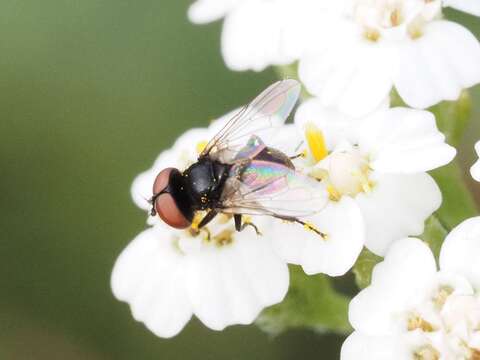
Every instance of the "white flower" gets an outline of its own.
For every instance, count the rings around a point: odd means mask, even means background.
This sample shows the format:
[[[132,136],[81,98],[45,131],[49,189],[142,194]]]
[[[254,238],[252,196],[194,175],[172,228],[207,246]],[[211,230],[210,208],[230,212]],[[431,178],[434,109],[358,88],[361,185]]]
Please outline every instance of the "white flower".
[[[146,230],[137,236],[122,253],[116,262],[112,275],[112,289],[118,299],[129,303],[135,319],[144,323],[152,332],[161,337],[170,337],[176,335],[185,325],[194,313],[207,327],[219,331],[232,324],[250,324],[264,307],[280,302],[287,292],[289,280],[287,265],[275,253],[267,237],[257,237],[254,231],[249,229],[236,233],[232,224],[222,224],[220,218],[208,226],[210,240],[205,232],[195,235],[186,231],[177,231],[160,224]]]
[[[455,155],[455,149],[445,143],[445,137],[437,129],[433,115],[429,112],[404,108],[383,108],[362,119],[350,119],[333,110],[323,108],[319,99],[311,99],[301,105],[296,113],[295,122],[300,131],[305,134],[305,145],[308,154],[304,171],[326,183],[332,202],[337,201],[346,197],[351,197],[360,209],[364,219],[366,231],[365,245],[376,254],[384,255],[389,245],[395,240],[411,235],[419,235],[423,232],[425,220],[441,205],[441,194],[435,181],[425,172],[449,163]]]
[[[350,115],[365,115],[379,105],[394,87],[408,105],[417,108],[425,108],[444,100],[456,100],[462,89],[470,87],[480,82],[480,46],[473,34],[460,25],[442,19],[442,6],[449,6],[479,15],[480,7],[478,0],[354,0],[328,1],[324,0],[198,0],[189,8],[189,17],[193,22],[202,23],[224,18],[222,34],[222,54],[228,67],[238,71],[250,69],[260,71],[271,65],[284,65],[299,60],[299,75],[309,91],[320,98],[324,106],[333,106]]]
[[[271,65],[281,65],[290,63],[298,59],[307,45],[317,40],[321,34],[326,34],[324,30],[328,17],[324,16],[328,9],[332,8],[336,5],[330,1],[307,0],[199,0],[191,5],[188,14],[191,21],[197,23],[204,23],[225,17],[222,33],[222,54],[228,67],[238,71],[250,69],[260,71]]]
[[[330,276],[339,276],[345,274],[354,264],[365,243],[365,224],[358,204],[350,198],[344,198],[339,201],[329,202],[322,211],[307,217],[302,217],[303,221],[325,234],[325,238],[321,238],[315,233],[296,224],[276,221],[263,233],[273,239],[272,243],[282,258],[288,263],[301,265],[305,273],[310,274],[324,273]],[[271,145],[287,154],[298,154],[300,150],[299,146],[303,141],[303,137],[293,124],[284,126],[276,135]],[[324,184],[318,183],[318,192],[325,192]]]
[[[322,272],[333,275],[344,274],[353,264],[364,243],[364,227],[358,207],[349,198],[336,204],[332,204],[319,214],[305,220],[328,235],[324,240],[316,233],[297,224],[284,224],[281,220],[258,216],[250,218],[263,235],[259,236],[249,226],[243,232],[236,232],[231,217],[219,215],[201,231],[197,227],[202,214],[196,216],[192,227],[186,230],[177,230],[169,227],[156,217],[149,217],[148,222],[152,227],[138,235],[122,253],[116,262],[112,275],[112,289],[117,298],[128,303],[136,320],[144,322],[151,331],[162,337],[175,336],[194,314],[207,326],[218,331],[229,325],[251,323],[263,308],[281,301],[286,293],[289,281],[287,262],[303,265],[307,273]],[[190,129],[176,141],[172,148],[161,153],[150,169],[136,177],[132,186],[132,196],[136,204],[147,212],[152,206],[148,201],[152,194],[152,185],[157,174],[164,168],[173,167],[183,170],[193,163],[204,146],[231,117],[232,112],[213,123],[209,128]],[[268,145],[294,156],[302,138],[295,138],[295,125],[286,125],[272,136],[266,132],[264,140]],[[326,191],[320,183],[317,191]],[[277,251],[288,248],[287,253]]]
[[[406,238],[393,244],[382,263],[378,264],[373,271],[371,285],[359,293],[350,303],[349,318],[355,330],[344,342],[341,353],[341,360],[358,359],[476,359],[480,354],[480,274],[478,266],[480,262],[480,216],[465,221],[454,229],[447,237],[442,247],[440,257],[440,270],[437,271],[435,260],[428,246],[418,239]]]
[[[156,217],[149,217],[150,223],[155,226],[140,233],[121,254],[116,263],[112,275],[112,289],[117,298],[130,304],[134,319],[145,323],[148,328],[158,336],[169,337],[176,335],[194,314],[207,326],[218,331],[230,325],[251,323],[263,308],[281,301],[287,292],[289,280],[287,264],[275,253],[269,235],[257,236],[253,229],[248,228],[239,233],[235,231],[232,219],[224,215],[217,216],[204,230],[198,230],[195,226],[201,218],[200,214],[194,220],[194,225],[186,230],[176,230],[167,226]],[[195,161],[200,150],[230,115],[206,129],[194,129],[187,132],[178,139],[172,148],[161,153],[152,168],[137,177],[132,186],[132,198],[141,208],[148,210],[151,206],[146,199],[151,197],[154,178],[162,168],[173,166],[182,170]],[[262,230],[271,227],[271,220],[267,218],[258,218],[253,221]]]
[[[337,202],[332,202],[321,212],[304,220],[327,235],[323,240],[316,234],[293,224],[285,223],[275,225],[272,230],[273,245],[286,262],[301,265],[305,273],[310,274],[324,273],[330,276],[339,276],[345,274],[354,264],[363,247],[365,240],[365,224],[359,207],[351,198],[344,198]]]
[[[300,58],[299,75],[309,91],[320,98],[324,106],[333,106],[350,115],[363,115],[374,109],[389,93],[394,86],[401,97],[410,107],[425,108],[444,100],[457,100],[462,89],[470,87],[480,82],[480,46],[473,34],[460,25],[441,19],[442,3],[438,0],[429,1],[421,0],[347,0],[344,11],[339,13],[337,19],[329,21],[328,38],[322,36],[308,47],[308,52]],[[457,5],[477,2],[459,1]]]
[[[478,141],[475,145],[475,150],[479,158],[471,168],[470,171],[472,176],[476,181],[480,181],[480,141]]]

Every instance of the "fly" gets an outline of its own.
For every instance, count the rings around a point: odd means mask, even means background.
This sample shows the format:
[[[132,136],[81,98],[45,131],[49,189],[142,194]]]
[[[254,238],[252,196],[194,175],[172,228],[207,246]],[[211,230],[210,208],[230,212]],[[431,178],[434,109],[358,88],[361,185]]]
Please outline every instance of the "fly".
[[[195,163],[183,171],[173,168],[163,169],[157,176],[153,185],[153,195],[150,200],[152,205],[151,216],[158,214],[163,221],[173,227],[181,229],[190,227],[197,211],[207,211],[205,215],[198,225],[201,229],[220,213],[233,215],[236,230],[241,231],[248,225],[253,226],[258,234],[258,229],[251,223],[242,223],[242,215],[265,215],[301,224],[323,237],[323,233],[299,218],[321,211],[326,202],[325,194],[315,185],[315,181],[296,170],[291,157],[276,149],[268,146],[262,141],[262,135],[271,135],[282,126],[296,103],[300,93],[300,84],[294,80],[283,80],[272,84],[228,121],[206,146]]]

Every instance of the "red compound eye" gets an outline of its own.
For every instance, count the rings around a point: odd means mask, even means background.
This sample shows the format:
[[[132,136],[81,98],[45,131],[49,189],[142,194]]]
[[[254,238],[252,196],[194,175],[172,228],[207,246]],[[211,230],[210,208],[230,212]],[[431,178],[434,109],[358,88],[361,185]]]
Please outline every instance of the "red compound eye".
[[[154,206],[157,213],[164,222],[173,227],[179,229],[183,229],[189,227],[191,223],[182,213],[178,207],[173,197],[170,193],[166,192],[157,197],[155,200]],[[159,173],[156,178],[153,185],[153,195],[157,194],[165,190],[169,184],[170,178],[172,171],[179,171],[173,168],[166,168]]]

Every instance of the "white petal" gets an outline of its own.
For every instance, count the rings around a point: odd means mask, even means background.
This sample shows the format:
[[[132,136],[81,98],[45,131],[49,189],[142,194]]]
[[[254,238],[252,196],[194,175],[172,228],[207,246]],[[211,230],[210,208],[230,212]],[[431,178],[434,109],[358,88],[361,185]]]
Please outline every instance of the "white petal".
[[[369,336],[356,331],[354,331],[345,341],[342,346],[340,360],[412,360],[412,351],[405,339],[405,336]]]
[[[172,233],[168,229],[161,227],[155,227],[144,231],[135,238],[124,250],[117,260],[112,273],[111,284],[114,295],[119,299],[130,304],[134,318],[144,323],[152,332],[161,337],[170,337],[176,335],[185,325],[189,320],[192,314],[192,310],[183,283],[184,275],[181,255],[174,249]]]
[[[423,37],[404,43],[399,50],[399,69],[394,79],[395,86],[403,100],[411,107],[424,108],[431,106],[443,100],[457,100],[462,89],[470,87],[480,82],[480,45],[472,33],[460,25],[446,21],[435,21],[425,25]]]
[[[470,169],[471,176],[477,181],[480,181],[480,141],[479,141],[475,144],[475,148],[477,155],[479,158]]]
[[[441,204],[441,192],[433,179],[426,172],[408,175],[394,174],[377,174],[373,179],[376,184],[372,192],[368,194],[360,193],[356,199],[362,211],[366,224],[366,247],[377,255],[383,256],[392,242],[407,236],[423,234],[424,222]]]
[[[354,328],[367,335],[389,335],[404,331],[405,322],[400,315],[423,301],[427,286],[432,282],[436,273],[436,266],[434,257],[427,245],[417,239],[407,238],[395,242],[386,256],[384,261],[374,267],[371,284],[351,300],[349,311],[349,319]]]
[[[476,0],[443,0],[444,6],[448,6],[465,12],[470,13],[477,16],[480,16],[480,1]]]
[[[452,230],[443,243],[439,260],[441,269],[462,275],[468,279],[477,290],[480,290],[480,217],[475,217],[466,220]]]
[[[431,112],[404,108],[394,108],[384,111],[380,111],[367,118],[359,127],[359,143],[362,151],[367,151],[371,158],[371,165],[376,171],[390,173],[412,173],[431,170],[448,163],[455,157],[456,150],[445,142],[445,137],[437,128],[434,116]]]
[[[192,303],[195,315],[207,326],[216,330],[220,330],[232,324],[248,324],[254,321],[261,310],[266,307],[282,301],[288,289],[289,278],[287,265],[274,253],[268,238],[256,236],[252,231],[243,230],[243,232],[236,234],[234,242],[221,248],[215,247],[203,251],[196,256],[187,257],[186,280],[188,293]]]
[[[279,0],[278,2],[282,8],[284,19],[282,26],[282,48],[284,52],[293,58],[297,59],[302,57],[312,46],[312,44],[319,44],[323,42],[328,41],[331,36],[330,30],[331,26],[335,26],[337,17],[332,15],[339,12],[336,7],[341,6],[339,1],[298,0],[294,1],[288,0]]]
[[[324,136],[328,149],[334,149],[340,141],[347,139],[348,140],[352,138],[352,133],[355,132],[357,123],[355,118],[344,114],[333,108],[327,108],[323,106],[321,101],[319,98],[313,97],[301,103],[295,114],[295,124],[303,135],[305,134],[305,128],[308,123],[313,123],[321,130]]]
[[[365,230],[362,216],[358,207],[354,200],[345,196],[339,203],[331,202],[325,209],[315,216],[301,219],[314,225],[320,231],[327,234],[327,239],[323,239],[317,234],[304,228],[298,224],[276,223],[272,231],[273,242],[283,259],[289,263],[301,265],[306,274],[324,273],[333,276],[340,276],[347,272],[354,264],[364,244]]]
[[[240,0],[197,0],[189,7],[188,12],[188,16],[190,20],[194,23],[206,23],[217,20],[223,17],[237,5],[242,1]]]
[[[255,2],[249,1],[239,7],[225,19],[222,34],[222,55],[228,67],[233,70],[240,71],[250,69],[260,71],[273,64],[277,65],[290,63],[294,60],[283,51],[281,45],[283,28],[286,21],[282,8],[277,5],[278,2]]]
[[[392,76],[395,59],[391,49],[377,44],[372,44],[362,39],[356,27],[349,25],[335,30],[340,35],[328,44],[326,48],[305,56],[301,60],[299,66],[299,76],[309,92],[319,97],[324,107],[337,107],[340,111],[352,116],[365,115],[378,107],[387,96],[392,86]]]

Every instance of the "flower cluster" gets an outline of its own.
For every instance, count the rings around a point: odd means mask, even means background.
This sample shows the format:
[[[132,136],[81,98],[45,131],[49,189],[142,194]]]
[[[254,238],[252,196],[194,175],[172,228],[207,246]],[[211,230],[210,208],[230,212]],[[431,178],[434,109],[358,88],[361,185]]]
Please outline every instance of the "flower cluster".
[[[311,182],[312,189],[325,198],[325,207],[301,218],[303,227],[287,218],[263,216],[253,212],[244,217],[244,230],[237,233],[232,215],[221,213],[203,228],[200,223],[206,212],[197,212],[188,228],[180,230],[169,227],[156,216],[147,216],[149,228],[138,235],[121,254],[114,267],[111,283],[115,296],[130,305],[134,317],[160,337],[171,337],[180,332],[193,315],[209,328],[219,331],[232,324],[251,324],[264,308],[282,302],[289,288],[289,264],[300,265],[306,274],[343,275],[353,267],[364,247],[385,260],[373,269],[371,284],[354,297],[350,305],[349,318],[354,330],[342,347],[341,359],[480,359],[480,271],[472,265],[480,262],[480,218],[470,218],[452,230],[443,243],[438,269],[433,255],[427,244],[413,237],[424,234],[425,223],[442,205],[442,191],[428,172],[450,163],[456,154],[456,149],[448,144],[432,113],[424,109],[445,100],[457,100],[462,90],[480,82],[480,43],[466,28],[443,18],[442,9],[449,6],[480,17],[480,0],[197,0],[189,8],[189,18],[196,23],[205,23],[223,18],[222,53],[227,64],[233,70],[262,70],[271,65],[282,66],[298,62],[298,76],[310,95],[298,107],[290,124],[282,124],[261,136],[261,142],[291,158],[291,166]],[[177,139],[172,148],[163,151],[151,167],[136,178],[132,186],[132,199],[142,209],[150,213],[153,184],[160,170],[172,167],[182,171],[197,161],[208,142],[238,113],[238,109],[214,121],[208,127],[189,130]],[[394,89],[407,107],[390,107],[390,96]],[[472,177],[480,182],[480,159],[471,168]],[[474,147],[480,157],[480,140]]]
[[[341,354],[341,359],[383,359],[477,359],[480,355],[480,271],[478,267],[480,260],[480,216],[466,220],[456,227],[446,238],[441,250],[438,270],[432,253],[426,244],[415,238],[406,238],[395,243],[390,249],[383,262],[377,265],[373,272],[371,285],[359,293],[351,302],[349,314],[350,320],[355,330],[344,343]]]
[[[168,227],[156,217],[149,217],[148,221],[153,227],[141,233],[124,251],[117,262],[112,277],[112,288],[118,298],[130,303],[134,317],[145,324],[159,336],[167,337],[177,334],[193,314],[212,329],[220,330],[229,325],[251,323],[264,307],[280,302],[288,289],[288,263],[301,265],[307,274],[324,273],[333,276],[342,275],[352,267],[364,245],[381,256],[393,240],[422,233],[424,221],[441,205],[441,194],[436,184],[426,171],[448,163],[455,156],[455,149],[446,144],[444,136],[437,130],[433,115],[428,112],[403,108],[383,108],[363,119],[341,118],[340,114],[325,115],[326,110],[314,99],[301,105],[296,114],[295,124],[284,126],[271,137],[262,140],[289,155],[300,151],[304,156],[296,160],[296,166],[305,173],[318,180],[318,192],[328,191],[328,203],[322,211],[303,219],[327,235],[323,240],[315,233],[297,225],[263,217],[253,217],[252,221],[263,235],[257,237],[253,228],[237,233],[229,216],[221,215],[203,229],[196,228],[202,215],[198,215],[189,229],[180,231]],[[132,187],[132,197],[139,207],[149,211],[152,205],[146,200],[152,196],[152,185],[158,172],[169,167],[184,169],[196,161],[202,146],[233,116],[231,112],[208,127],[190,130],[180,137],[171,149],[162,152],[151,168],[137,177]],[[393,223],[382,221],[388,211]]]
[[[204,23],[224,17],[222,37],[222,53],[228,67],[234,70],[261,70],[270,65],[283,65],[299,61],[299,76],[309,92],[319,98],[324,106],[333,106],[352,116],[364,115],[379,105],[389,94],[393,86],[405,103],[414,108],[425,108],[444,100],[457,100],[461,90],[480,82],[480,44],[464,26],[442,19],[442,8],[448,6],[480,16],[480,6],[477,0],[341,0],[337,1],[297,0],[198,0],[189,8],[189,17],[193,22]]]

